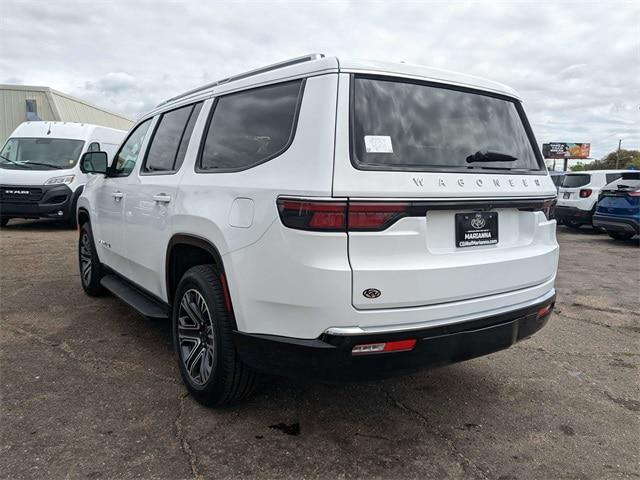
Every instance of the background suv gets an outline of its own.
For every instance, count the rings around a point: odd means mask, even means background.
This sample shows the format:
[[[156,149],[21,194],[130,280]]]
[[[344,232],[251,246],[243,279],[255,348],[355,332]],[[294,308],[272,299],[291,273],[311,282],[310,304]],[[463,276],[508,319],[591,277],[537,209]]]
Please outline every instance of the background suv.
[[[621,178],[603,187],[600,193],[596,211],[593,217],[593,226],[605,229],[612,238],[619,239],[629,239],[640,232],[640,172],[634,171],[623,172]]]
[[[558,259],[553,210],[556,193],[517,94],[501,84],[460,74],[404,64],[390,64],[311,55],[225,79],[170,99],[140,119],[108,166],[103,152],[85,154],[82,168],[95,173],[79,201],[81,281],[86,293],[96,295],[106,288],[149,317],[171,317],[175,350],[183,379],[194,397],[207,405],[222,405],[244,397],[252,391],[258,371],[330,381],[377,378],[462,360],[503,349],[539,330],[547,321],[555,300],[554,284]]]
[[[584,225],[592,225],[592,218],[601,188],[619,178],[624,170],[594,170],[566,174],[558,191],[558,200],[555,213],[557,220],[570,228],[577,229]]]

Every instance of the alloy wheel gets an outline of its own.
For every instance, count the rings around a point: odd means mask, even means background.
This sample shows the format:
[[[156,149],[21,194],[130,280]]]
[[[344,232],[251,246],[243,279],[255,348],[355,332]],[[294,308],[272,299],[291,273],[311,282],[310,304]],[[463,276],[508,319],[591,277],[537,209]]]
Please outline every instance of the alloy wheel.
[[[92,270],[92,266],[91,241],[88,234],[85,232],[82,236],[80,244],[80,259],[81,275],[84,285],[88,285],[91,281]]]
[[[212,319],[206,301],[199,291],[190,288],[183,294],[178,311],[178,341],[181,360],[192,382],[197,385],[204,385],[209,379],[213,370],[215,354],[215,339]]]

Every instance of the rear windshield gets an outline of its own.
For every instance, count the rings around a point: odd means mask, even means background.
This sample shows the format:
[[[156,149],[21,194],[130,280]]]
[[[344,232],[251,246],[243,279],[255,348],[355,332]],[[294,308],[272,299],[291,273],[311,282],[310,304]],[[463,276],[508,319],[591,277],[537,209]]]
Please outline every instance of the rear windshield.
[[[624,174],[623,173],[622,177],[607,185],[603,190],[635,190],[640,188],[640,175],[637,173],[628,175]]]
[[[590,183],[591,177],[589,174],[574,174],[570,175],[566,175],[563,180],[562,187],[569,188],[576,188],[584,186]]]
[[[84,143],[80,140],[45,138],[10,138],[5,145],[0,153],[0,167],[8,169],[40,170],[63,169],[72,168],[77,162]]]
[[[353,82],[352,139],[356,165],[360,167],[393,170],[433,170],[490,169],[530,171],[542,170],[524,126],[520,112],[514,101],[480,94],[402,81],[355,77]],[[511,161],[497,161],[493,158],[483,158],[481,162],[467,162],[478,152],[493,152],[509,156]]]

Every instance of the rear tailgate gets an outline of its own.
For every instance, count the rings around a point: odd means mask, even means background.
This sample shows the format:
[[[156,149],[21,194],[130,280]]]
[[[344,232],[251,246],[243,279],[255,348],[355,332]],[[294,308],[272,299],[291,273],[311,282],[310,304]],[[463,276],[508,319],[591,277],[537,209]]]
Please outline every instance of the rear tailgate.
[[[464,161],[467,156],[491,146],[480,142],[471,146],[454,142],[455,138],[464,137],[470,126],[436,125],[437,138],[423,138],[412,126],[431,115],[419,107],[418,115],[395,130],[384,122],[406,114],[413,106],[394,101],[399,110],[381,115],[372,108],[371,101],[376,99],[375,85],[367,85],[368,104],[358,107],[358,89],[353,93],[352,108],[360,108],[370,121],[367,125],[349,122],[349,94],[352,80],[342,74],[337,129],[333,196],[349,198],[348,253],[353,275],[352,302],[357,309],[397,308],[423,306],[493,295],[541,284],[554,277],[557,265],[557,244],[555,240],[555,222],[548,221],[543,210],[555,198],[556,190],[550,178],[539,165],[523,125],[510,125],[523,115],[518,104],[491,97],[473,94],[471,112],[453,112],[450,118],[460,118],[464,113],[482,116],[489,109],[497,119],[494,129],[510,134],[497,140],[498,148],[510,148],[519,158],[509,171],[496,162],[472,165]],[[441,164],[431,169],[402,164],[405,157],[413,154],[409,147],[402,148],[408,134],[421,149],[419,157],[429,158],[429,152],[436,149],[438,163],[461,156],[463,163],[450,168]],[[465,97],[421,98],[421,106],[441,103],[451,106]],[[493,133],[492,126],[484,124],[484,135]],[[371,162],[360,163],[355,159],[366,155]],[[454,148],[440,151],[443,141]],[[383,92],[393,97],[399,92]]]

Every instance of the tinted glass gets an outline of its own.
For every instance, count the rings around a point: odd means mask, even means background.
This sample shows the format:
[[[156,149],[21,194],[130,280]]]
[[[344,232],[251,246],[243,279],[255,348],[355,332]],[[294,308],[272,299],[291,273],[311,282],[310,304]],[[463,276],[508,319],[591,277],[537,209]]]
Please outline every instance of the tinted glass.
[[[605,174],[606,182],[607,184],[612,182],[620,178],[621,178],[622,173],[607,173],[609,174]]]
[[[552,175],[551,178],[554,184],[554,185],[559,186],[561,185],[563,180],[564,176],[560,175]]]
[[[572,174],[570,175],[566,175],[563,180],[562,187],[569,188],[577,188],[589,184],[592,177],[588,174]]]
[[[166,113],[162,115],[150,144],[148,151],[146,160],[143,171],[148,172],[168,172],[173,171],[179,150],[181,146],[186,127],[189,122],[193,109],[193,105],[189,105]],[[186,151],[186,145],[181,155],[183,156]]]
[[[84,145],[84,141],[78,140],[47,138],[10,138],[6,143],[0,153],[0,167],[8,169],[40,170],[63,169],[72,168],[77,163],[81,151]]]
[[[247,168],[262,162],[282,152],[287,146],[292,135],[302,81],[295,81],[249,90],[219,98],[207,133],[200,165],[202,170],[235,170]]]
[[[174,170],[179,170],[184,160],[186,153],[193,131],[194,126],[196,122],[203,104],[199,103],[194,106],[192,111],[188,122],[184,131],[177,154],[174,166]]]
[[[148,129],[152,120],[150,119],[144,122],[134,129],[117,154],[112,167],[111,176],[126,176],[130,174],[133,169],[138,158]]]
[[[87,152],[96,152],[100,151],[100,144],[97,142],[92,142],[89,146],[87,150]]]
[[[354,82],[353,131],[353,141],[357,163],[367,166],[408,170],[417,169],[434,169],[487,168],[541,170],[517,108],[514,102],[484,95],[410,83],[356,77]],[[515,156],[518,160],[510,162],[498,161],[467,164],[466,159],[479,151],[489,151]]]

